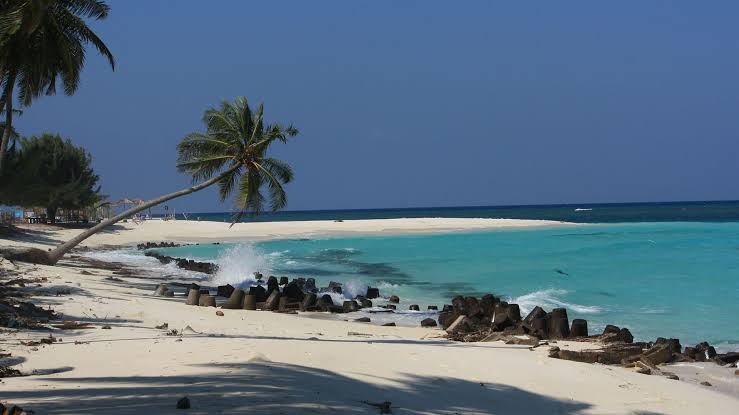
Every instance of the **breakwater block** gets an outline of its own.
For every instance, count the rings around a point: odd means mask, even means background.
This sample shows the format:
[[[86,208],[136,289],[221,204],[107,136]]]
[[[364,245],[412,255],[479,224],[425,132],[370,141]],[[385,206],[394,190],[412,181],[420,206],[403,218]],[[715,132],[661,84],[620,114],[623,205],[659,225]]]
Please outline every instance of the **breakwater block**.
[[[216,302],[214,297],[208,294],[201,294],[199,298],[199,302],[198,304],[199,306],[208,307],[216,307]]]
[[[237,288],[230,291],[232,291],[226,303],[221,308],[228,309],[243,309],[243,301],[244,293],[242,289]]]
[[[257,306],[257,298],[254,294],[249,294],[244,296],[242,309],[247,310],[256,310]]]
[[[200,292],[199,289],[193,289],[191,288],[188,292],[187,300],[186,301],[186,305],[198,305],[199,303]]]

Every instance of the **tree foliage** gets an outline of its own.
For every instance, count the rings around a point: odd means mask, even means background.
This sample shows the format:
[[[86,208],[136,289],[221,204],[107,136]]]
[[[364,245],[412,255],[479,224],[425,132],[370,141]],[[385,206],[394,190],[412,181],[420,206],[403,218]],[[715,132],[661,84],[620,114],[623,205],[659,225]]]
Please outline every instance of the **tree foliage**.
[[[83,148],[74,146],[69,139],[64,140],[59,134],[44,134],[39,137],[22,138],[19,142],[18,148],[12,148],[6,156],[6,167],[0,177],[0,198],[5,204],[29,207],[45,207],[49,216],[52,221],[58,208],[77,209],[91,206],[99,202],[100,197],[98,182],[99,178],[91,166],[92,158]]]

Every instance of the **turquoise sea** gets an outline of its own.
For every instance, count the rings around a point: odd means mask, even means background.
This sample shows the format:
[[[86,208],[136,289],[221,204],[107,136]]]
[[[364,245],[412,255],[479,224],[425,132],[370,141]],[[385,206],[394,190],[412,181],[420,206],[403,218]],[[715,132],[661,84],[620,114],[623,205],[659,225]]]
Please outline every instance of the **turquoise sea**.
[[[638,340],[652,340],[659,336],[677,337],[686,345],[705,340],[723,350],[739,350],[739,227],[739,203],[726,202],[722,204],[693,204],[667,208],[672,212],[690,212],[697,221],[677,221],[659,213],[661,205],[631,208],[658,218],[659,222],[584,223],[535,229],[418,235],[280,240],[258,243],[194,245],[160,250],[169,255],[218,262],[222,269],[212,282],[250,285],[252,272],[260,271],[268,275],[316,278],[321,287],[335,280],[345,284],[345,292],[360,293],[369,285],[379,287],[383,296],[398,295],[402,300],[400,308],[406,310],[410,304],[443,306],[455,295],[494,293],[520,305],[525,311],[538,304],[545,308],[566,307],[571,317],[587,318],[592,332],[600,331],[606,323],[628,327]],[[412,324],[426,313],[405,313],[394,317]],[[598,207],[585,207],[576,212],[592,216]],[[454,208],[437,215],[455,217]],[[627,216],[622,207],[613,210]],[[711,217],[711,212],[719,212],[719,217]]]

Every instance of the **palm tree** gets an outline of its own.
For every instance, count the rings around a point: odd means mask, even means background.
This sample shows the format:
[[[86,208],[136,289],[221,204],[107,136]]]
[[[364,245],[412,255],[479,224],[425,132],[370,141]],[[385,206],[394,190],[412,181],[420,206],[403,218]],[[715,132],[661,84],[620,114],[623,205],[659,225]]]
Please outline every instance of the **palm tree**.
[[[299,131],[291,125],[286,127],[277,123],[265,124],[263,118],[263,104],[253,113],[245,98],[239,96],[234,103],[223,101],[219,109],[211,108],[204,113],[205,133],[193,133],[185,137],[178,145],[178,171],[190,174],[195,185],[148,201],[100,223],[83,232],[49,252],[38,250],[27,251],[22,255],[11,255],[11,259],[16,259],[53,265],[65,254],[84,240],[116,222],[169,200],[201,190],[217,183],[221,201],[225,201],[235,191],[233,225],[246,213],[259,214],[267,208],[273,212],[286,207],[287,197],[283,185],[290,182],[293,177],[292,169],[284,162],[267,156],[268,148],[277,141],[286,143],[288,138],[296,136]],[[267,190],[266,197],[262,192],[263,188]]]
[[[52,95],[56,92],[57,78],[61,78],[65,95],[73,95],[78,88],[80,76],[85,60],[85,45],[92,44],[109,62],[114,70],[115,64],[113,56],[101,39],[89,28],[83,19],[104,20],[107,16],[110,8],[103,1],[93,0],[0,0],[0,110],[5,110],[5,124],[0,145],[0,169],[12,129],[14,88],[18,90],[19,102],[26,107],[41,94]]]

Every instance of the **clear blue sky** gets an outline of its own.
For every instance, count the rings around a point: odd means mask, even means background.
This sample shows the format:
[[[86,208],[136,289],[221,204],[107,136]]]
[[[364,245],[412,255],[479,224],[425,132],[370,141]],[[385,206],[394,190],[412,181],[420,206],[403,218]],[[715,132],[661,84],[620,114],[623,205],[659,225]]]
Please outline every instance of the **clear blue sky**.
[[[103,59],[91,50],[80,90],[74,97],[57,96],[38,100],[16,122],[22,135],[56,131],[89,149],[108,195],[148,198],[180,188],[190,182],[175,170],[176,144],[186,133],[201,130],[202,111],[224,99],[244,95],[253,102],[265,101],[267,119],[293,122],[303,133],[290,144],[278,147],[275,154],[293,164],[297,178],[289,188],[289,209],[351,208],[685,200],[739,199],[739,3],[733,1],[519,2],[465,1],[184,1],[114,0],[109,20],[93,25],[117,58],[118,68],[112,73]],[[214,191],[205,191],[170,204],[183,212],[228,210],[231,205],[219,205]]]

